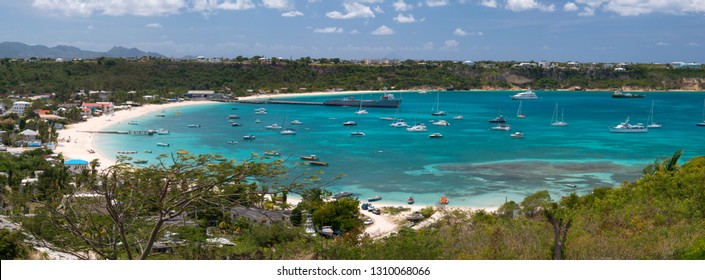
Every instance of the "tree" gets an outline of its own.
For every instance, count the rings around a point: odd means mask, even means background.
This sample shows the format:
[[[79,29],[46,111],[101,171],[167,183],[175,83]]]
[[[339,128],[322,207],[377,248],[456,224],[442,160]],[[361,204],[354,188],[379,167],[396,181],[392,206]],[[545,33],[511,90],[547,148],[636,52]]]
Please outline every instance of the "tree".
[[[683,152],[683,149],[677,151],[670,157],[665,158],[661,159],[657,159],[652,163],[646,166],[641,172],[645,175],[654,175],[658,173],[668,173],[673,174],[678,168],[678,162]]]
[[[561,200],[560,203],[553,202],[549,203],[547,207],[543,208],[543,213],[547,220],[552,226],[554,235],[553,250],[553,257],[555,260],[559,260],[563,259],[565,244],[568,232],[572,224],[573,218],[572,211],[576,206],[577,208],[578,198],[577,194],[573,193],[571,195]]]
[[[8,230],[3,228],[4,229],[0,229],[0,259],[5,260],[22,259],[26,259],[28,255],[29,251],[28,246],[24,242],[24,236],[21,232]]]
[[[83,185],[93,194],[87,197],[67,196],[56,211],[49,205],[47,205],[55,224],[69,232],[73,241],[62,244],[90,251],[105,259],[146,259],[150,257],[154,245],[168,227],[165,223],[177,219],[185,219],[186,213],[198,202],[228,206],[246,203],[263,195],[256,182],[283,174],[285,170],[279,161],[269,162],[250,160],[237,164],[233,161],[220,161],[217,156],[184,154],[175,155],[161,155],[157,164],[144,168],[137,169],[127,162],[128,158],[120,158],[117,164],[95,174]],[[268,187],[267,191],[275,191]]]
[[[544,190],[545,191],[539,191],[524,198],[520,205],[521,205],[522,209],[522,213],[526,214],[527,216],[532,217],[536,214],[548,204],[552,201],[550,195],[548,191]]]

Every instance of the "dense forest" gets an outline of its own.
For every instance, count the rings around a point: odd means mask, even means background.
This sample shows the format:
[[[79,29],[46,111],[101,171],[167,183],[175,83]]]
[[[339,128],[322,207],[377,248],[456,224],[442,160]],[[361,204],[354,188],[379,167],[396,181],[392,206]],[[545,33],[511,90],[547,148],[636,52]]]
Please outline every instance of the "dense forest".
[[[83,89],[110,91],[114,93],[111,101],[119,102],[135,98],[126,92],[137,91],[140,95],[157,94],[163,97],[176,97],[191,89],[207,89],[236,96],[245,95],[248,91],[289,92],[324,91],[332,89],[356,90],[405,89],[506,89],[518,87],[540,89],[609,89],[624,88],[646,90],[702,90],[705,86],[705,69],[674,69],[667,65],[630,64],[617,71],[614,65],[604,64],[584,64],[577,66],[554,64],[550,67],[520,66],[516,63],[484,61],[469,65],[450,61],[422,62],[409,60],[391,64],[366,65],[332,59],[313,60],[307,57],[297,60],[263,59],[256,57],[214,63],[160,59],[136,61],[115,58],[100,58],[92,60],[57,62],[51,60],[27,61],[0,60],[0,93],[29,94],[56,93],[58,100],[71,100],[71,94]]]

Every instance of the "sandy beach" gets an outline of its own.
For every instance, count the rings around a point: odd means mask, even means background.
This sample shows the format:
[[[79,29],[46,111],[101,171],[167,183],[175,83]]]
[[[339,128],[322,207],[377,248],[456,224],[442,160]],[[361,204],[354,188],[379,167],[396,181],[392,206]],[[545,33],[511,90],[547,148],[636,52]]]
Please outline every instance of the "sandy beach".
[[[59,131],[57,147],[54,151],[57,153],[62,153],[65,160],[74,159],[80,159],[90,162],[96,159],[100,161],[100,169],[108,167],[115,163],[115,155],[107,155],[94,147],[95,138],[93,134],[87,131],[97,131],[102,130],[116,123],[127,122],[131,119],[151,113],[184,106],[197,105],[215,103],[212,101],[185,101],[181,102],[153,105],[145,105],[138,107],[133,107],[130,109],[117,111],[111,116],[106,115],[98,117],[93,117],[84,122],[72,124]],[[88,152],[92,149],[95,153]]]

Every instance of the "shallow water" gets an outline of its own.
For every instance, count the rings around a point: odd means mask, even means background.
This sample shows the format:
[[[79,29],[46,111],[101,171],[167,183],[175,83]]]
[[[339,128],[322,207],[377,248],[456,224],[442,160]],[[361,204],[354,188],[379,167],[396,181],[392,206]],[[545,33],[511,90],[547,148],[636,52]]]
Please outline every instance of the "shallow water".
[[[644,99],[612,99],[609,92],[569,92],[537,91],[540,99],[522,101],[524,120],[515,117],[519,102],[509,98],[514,92],[504,91],[440,92],[440,108],[449,113],[444,118],[430,115],[437,94],[404,93],[401,108],[367,108],[369,115],[356,115],[357,108],[297,105],[213,104],[184,107],[167,112],[164,118],[149,115],[138,118],[140,125],[115,124],[110,130],[168,128],[172,134],[155,136],[98,135],[96,146],[109,155],[123,149],[140,151],[133,158],[153,161],[158,154],[172,152],[182,148],[194,153],[221,154],[230,158],[242,160],[253,154],[277,149],[292,167],[301,155],[315,154],[330,166],[315,168],[324,170],[327,177],[347,174],[329,190],[354,192],[363,199],[375,195],[382,195],[385,202],[404,203],[410,195],[420,204],[435,204],[441,195],[447,195],[452,205],[483,207],[497,207],[507,199],[521,200],[524,196],[539,190],[549,190],[554,198],[574,192],[585,193],[596,187],[617,185],[623,181],[638,179],[644,166],[659,157],[669,156],[678,149],[685,149],[683,160],[705,154],[705,127],[696,127],[695,123],[702,121],[704,93],[648,93]],[[655,103],[655,119],[665,126],[660,129],[650,129],[648,133],[630,134],[611,134],[607,127],[616,125],[630,116],[631,123],[647,122],[653,99]],[[413,133],[401,128],[392,128],[389,121],[379,120],[382,116],[402,118],[408,123],[425,122],[429,132]],[[511,131],[493,131],[488,120],[502,113],[512,126]],[[567,127],[554,127],[550,125],[556,102],[563,110]],[[297,129],[297,135],[285,136],[264,127],[273,123]],[[231,114],[239,114],[241,127],[232,127],[226,117]],[[291,97],[286,100],[322,101],[333,97]],[[430,121],[442,118],[451,123],[448,127],[433,126]],[[525,139],[513,139],[508,135],[515,131],[524,131]],[[376,99],[381,94],[361,94],[355,98]],[[244,134],[254,134],[258,138],[253,141],[241,140]],[[445,138],[429,139],[428,134],[439,131]],[[268,115],[256,115],[255,108],[267,108]],[[341,124],[349,120],[357,121],[358,126],[346,127]],[[353,131],[363,131],[367,136],[353,137],[348,134]],[[302,121],[304,125],[289,125],[293,119]],[[156,147],[157,142],[169,143],[171,147]],[[187,124],[200,124],[201,128],[188,128]],[[453,120],[458,113],[464,116],[464,120]],[[152,150],[154,154],[144,154],[142,150]],[[303,167],[298,167],[293,173],[299,173]],[[227,144],[230,139],[238,144]]]

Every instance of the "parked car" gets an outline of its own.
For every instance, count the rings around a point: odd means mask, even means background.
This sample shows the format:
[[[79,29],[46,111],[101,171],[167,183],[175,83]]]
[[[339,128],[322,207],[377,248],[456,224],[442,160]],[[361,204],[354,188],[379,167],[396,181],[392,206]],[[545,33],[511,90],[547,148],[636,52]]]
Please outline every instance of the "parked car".
[[[374,208],[371,212],[374,214],[379,215],[381,214],[381,210],[378,208]]]
[[[364,225],[370,225],[374,223],[375,222],[371,219],[369,218],[364,221]]]

